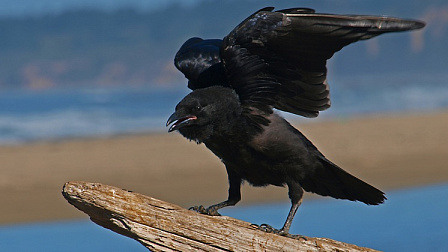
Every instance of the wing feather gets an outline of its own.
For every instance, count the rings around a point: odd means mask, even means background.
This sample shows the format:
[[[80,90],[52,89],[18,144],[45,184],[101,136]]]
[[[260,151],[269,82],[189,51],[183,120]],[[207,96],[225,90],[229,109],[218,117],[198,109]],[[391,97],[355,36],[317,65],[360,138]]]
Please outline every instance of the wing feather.
[[[340,15],[316,13],[313,9],[301,8],[296,8],[274,11],[274,7],[268,7],[255,12],[243,21],[222,40],[217,39],[205,40],[198,38],[193,38],[184,43],[175,58],[175,65],[189,80],[189,88],[194,89],[216,85],[228,86],[234,88],[240,98],[242,105],[248,107],[248,113],[252,113],[250,106],[260,108],[266,113],[272,113],[272,107],[282,110],[307,117],[317,117],[320,111],[327,109],[331,106],[329,87],[327,81],[326,61],[336,52],[356,41],[369,39],[384,33],[405,31],[422,28],[425,24],[419,21],[380,16]]]
[[[244,86],[251,78],[257,78],[261,75],[273,79],[268,83],[260,83],[259,87],[274,83],[276,95],[263,101],[275,108],[307,117],[314,117],[331,105],[329,88],[326,78],[326,61],[345,46],[356,41],[367,39],[388,32],[397,32],[421,28],[425,25],[419,21],[377,16],[367,16],[320,14],[310,9],[289,9],[272,12],[273,8],[265,8],[248,17],[224,38],[221,54],[222,60],[225,68],[232,77],[228,79],[230,85],[236,89],[238,94],[245,91]],[[256,61],[262,61],[266,65],[249,75],[244,75],[244,71],[233,67],[228,67],[228,63],[233,61],[228,57],[238,57],[238,50],[231,53],[225,53],[230,50],[235,47],[247,49],[244,53],[248,59],[254,59],[248,55],[257,55]],[[256,92],[253,86],[250,90],[251,94],[264,95]]]

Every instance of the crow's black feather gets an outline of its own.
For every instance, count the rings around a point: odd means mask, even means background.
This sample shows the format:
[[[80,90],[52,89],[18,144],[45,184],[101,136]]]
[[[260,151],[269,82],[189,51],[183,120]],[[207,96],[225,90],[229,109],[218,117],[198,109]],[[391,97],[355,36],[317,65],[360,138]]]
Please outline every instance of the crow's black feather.
[[[256,12],[241,23],[222,40],[203,40],[195,37],[186,42],[175,56],[175,65],[189,80],[189,87],[194,90],[177,105],[175,113],[168,119],[169,131],[177,130],[188,139],[204,144],[223,161],[226,167],[230,186],[228,200],[207,208],[197,207],[193,209],[216,216],[218,209],[235,204],[241,199],[240,188],[242,182],[246,181],[255,186],[288,186],[292,207],[280,234],[287,234],[295,213],[301,202],[303,190],[340,199],[364,202],[369,205],[381,204],[386,199],[383,192],[344,171],[326,158],[307,138],[284,119],[273,112],[273,108],[308,117],[315,117],[330,106],[329,90],[326,78],[326,61],[336,52],[351,43],[389,32],[397,32],[421,28],[425,25],[418,21],[386,17],[320,14],[311,9],[290,9],[273,12],[273,7],[268,7]]]

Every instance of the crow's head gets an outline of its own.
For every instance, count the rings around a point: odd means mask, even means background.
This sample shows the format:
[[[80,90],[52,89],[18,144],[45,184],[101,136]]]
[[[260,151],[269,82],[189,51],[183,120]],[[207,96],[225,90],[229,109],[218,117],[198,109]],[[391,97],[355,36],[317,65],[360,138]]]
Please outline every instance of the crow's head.
[[[192,92],[182,99],[176,107],[175,111],[169,118],[166,125],[171,125],[168,131],[171,132],[177,130],[185,137],[200,143],[206,140],[214,134],[223,134],[226,129],[230,126],[241,113],[241,108],[238,96],[233,89],[217,86],[207,87],[209,88],[198,89]]]

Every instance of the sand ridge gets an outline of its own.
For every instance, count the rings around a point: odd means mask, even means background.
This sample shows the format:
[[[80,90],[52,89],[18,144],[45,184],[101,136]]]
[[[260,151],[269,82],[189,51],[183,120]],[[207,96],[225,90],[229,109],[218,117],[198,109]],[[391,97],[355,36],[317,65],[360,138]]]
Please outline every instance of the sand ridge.
[[[209,151],[203,146],[188,141],[176,133],[149,134],[126,135],[107,138],[85,139],[74,139],[51,142],[39,142],[16,146],[0,146],[0,224],[36,221],[58,220],[74,218],[86,218],[84,214],[74,208],[63,199],[61,192],[64,182],[78,180],[108,184],[148,195],[186,207],[197,204],[212,204],[227,198],[227,177],[223,164]],[[448,182],[448,143],[448,110],[423,114],[387,115],[374,115],[354,118],[311,121],[294,125],[303,133],[322,151],[324,155],[350,173],[379,188],[387,191],[399,188]],[[241,204],[259,203],[273,201],[288,201],[286,189],[270,186],[266,188],[254,188],[244,184]]]

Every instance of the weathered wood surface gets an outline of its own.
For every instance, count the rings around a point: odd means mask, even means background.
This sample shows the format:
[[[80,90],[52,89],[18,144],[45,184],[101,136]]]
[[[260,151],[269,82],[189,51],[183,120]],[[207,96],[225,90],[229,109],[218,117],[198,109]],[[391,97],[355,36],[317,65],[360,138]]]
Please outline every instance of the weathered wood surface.
[[[370,249],[323,238],[316,238],[306,237],[307,240],[298,240],[264,232],[257,229],[249,223],[225,216],[209,216],[200,214],[154,198],[114,187],[97,183],[79,182],[67,182],[63,188],[63,195],[70,204],[89,215],[92,221],[108,229],[136,240],[152,251],[375,251]]]

